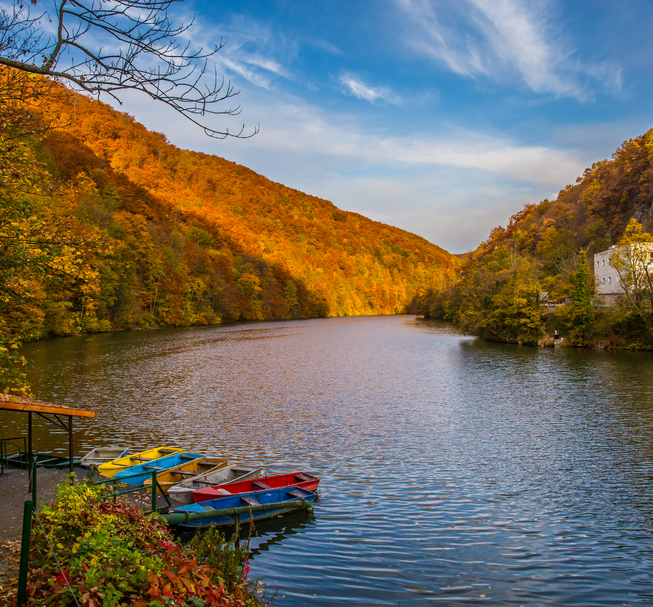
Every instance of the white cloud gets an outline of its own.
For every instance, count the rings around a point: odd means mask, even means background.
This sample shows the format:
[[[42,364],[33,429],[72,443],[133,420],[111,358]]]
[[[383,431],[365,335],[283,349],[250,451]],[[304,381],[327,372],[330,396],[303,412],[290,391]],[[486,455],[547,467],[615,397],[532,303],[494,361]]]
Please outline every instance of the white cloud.
[[[563,35],[561,28],[553,24],[556,11],[549,0],[448,0],[436,3],[432,0],[394,0],[407,17],[409,32],[407,43],[417,52],[442,62],[453,72],[474,78],[481,75],[498,80],[505,80],[516,74],[535,92],[587,100],[593,96],[592,84],[599,84],[616,93],[621,87],[621,71],[618,66],[608,63],[584,65],[574,57],[575,50]]]
[[[372,131],[353,124],[351,119],[342,116],[326,115],[316,109],[296,101],[277,102],[273,107],[257,107],[249,102],[244,103],[250,113],[256,115],[265,126],[253,143],[257,148],[278,152],[282,150],[311,157],[322,156],[347,162],[348,166],[363,169],[381,166],[409,168],[413,166],[428,167],[450,166],[485,171],[518,180],[554,186],[561,186],[574,180],[584,169],[585,165],[571,152],[543,146],[524,145],[505,137],[480,134],[460,128],[400,136],[392,135],[384,131]]]
[[[216,31],[220,32],[224,45],[219,52],[211,56],[211,74],[214,67],[219,75],[224,74],[226,78],[236,75],[257,87],[268,90],[272,89],[276,78],[294,80],[295,76],[287,66],[296,52],[296,43],[289,40],[280,33],[273,30],[271,26],[253,20],[236,17],[226,24],[215,24],[208,21],[196,20],[192,28],[185,32],[186,39],[193,48],[200,47],[206,49],[214,48],[217,42]]]
[[[339,81],[344,88],[346,93],[365,100],[372,102],[380,99],[394,105],[401,105],[401,98],[393,92],[387,87],[374,87],[366,84],[358,77],[350,73],[340,74]]]
[[[325,40],[321,39],[308,39],[304,41],[308,45],[313,46],[333,55],[344,55],[343,51],[341,50],[333,44]]]

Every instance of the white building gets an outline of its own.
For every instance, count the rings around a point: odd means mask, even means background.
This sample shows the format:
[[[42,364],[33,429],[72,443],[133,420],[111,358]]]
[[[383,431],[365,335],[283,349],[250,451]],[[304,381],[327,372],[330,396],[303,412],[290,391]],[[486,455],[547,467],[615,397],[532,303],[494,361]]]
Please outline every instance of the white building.
[[[594,255],[594,271],[596,290],[597,295],[608,305],[612,305],[618,297],[624,294],[624,290],[621,284],[621,280],[617,271],[610,262],[611,257],[614,252],[615,246],[611,246],[608,250],[598,253]]]
[[[594,273],[595,277],[596,293],[601,300],[608,305],[612,305],[616,302],[617,298],[625,294],[625,290],[619,274],[613,266],[611,262],[612,257],[620,248],[616,246],[612,246],[607,250],[594,255]],[[636,245],[640,251],[648,249],[649,251],[653,250],[653,244],[644,243]],[[644,275],[645,267],[641,267],[638,272],[640,276]],[[652,264],[648,264],[649,271],[653,270]],[[637,255],[641,259],[647,256]]]

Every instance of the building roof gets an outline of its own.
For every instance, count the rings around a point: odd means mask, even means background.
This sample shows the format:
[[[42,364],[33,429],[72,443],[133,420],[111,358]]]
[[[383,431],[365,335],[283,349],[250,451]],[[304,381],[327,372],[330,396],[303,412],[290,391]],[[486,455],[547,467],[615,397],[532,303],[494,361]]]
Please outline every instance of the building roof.
[[[76,409],[60,405],[23,397],[6,394],[0,394],[0,410],[9,410],[47,414],[63,415],[68,416],[96,417],[96,413],[91,411]]]

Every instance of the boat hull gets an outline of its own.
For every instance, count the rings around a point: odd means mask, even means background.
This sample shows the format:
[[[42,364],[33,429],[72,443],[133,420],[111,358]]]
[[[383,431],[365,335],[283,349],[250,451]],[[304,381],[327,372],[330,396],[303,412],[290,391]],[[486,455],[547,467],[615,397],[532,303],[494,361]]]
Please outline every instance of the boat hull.
[[[183,452],[184,450],[180,448],[166,447],[158,447],[156,448],[125,456],[99,466],[98,470],[101,475],[110,478],[114,477],[118,472],[123,471],[131,467],[141,464],[143,459],[150,461],[170,455]]]
[[[239,523],[248,523],[275,517],[301,509],[302,506],[287,507],[281,503],[301,499],[312,505],[316,497],[315,493],[294,487],[286,487],[286,488],[254,492],[215,499],[176,508],[173,512],[205,512],[213,510],[221,510],[252,505],[251,500],[261,504],[269,504],[280,503],[280,507],[276,509],[257,511],[244,512],[239,515]],[[223,515],[191,521],[179,524],[183,527],[190,528],[207,527],[211,525],[219,527],[234,526],[236,521],[234,515]]]
[[[116,480],[132,486],[142,486],[147,479],[151,479],[153,473],[159,474],[186,463],[205,458],[204,454],[196,454],[183,452],[149,461],[143,464],[133,466],[118,472],[112,477]]]
[[[180,483],[169,489],[168,496],[178,502],[186,504],[193,504],[193,491],[209,486],[218,485],[246,480],[259,478],[263,472],[263,468],[252,468],[241,466],[229,466],[210,474],[200,475],[196,477]]]
[[[129,447],[112,446],[108,446],[94,449],[81,458],[80,464],[82,468],[89,469],[92,467],[99,467],[100,465],[108,463],[125,456],[129,450]]]
[[[31,455],[36,462],[38,467],[58,469],[65,469],[70,467],[69,458],[48,453],[37,453],[35,452]],[[21,451],[10,455],[6,457],[7,466],[25,469],[29,469],[29,454]],[[79,458],[73,458],[73,466],[79,466],[80,462]]]
[[[228,460],[224,458],[220,459],[216,458],[203,458],[186,462],[170,469],[157,475],[157,482],[161,491],[167,494],[172,487],[189,478],[189,475],[199,475],[203,473],[208,474],[220,470],[228,465]],[[151,477],[145,480],[144,485],[146,487],[151,486],[152,481]]]
[[[192,495],[194,502],[198,503],[217,498],[224,497],[228,494],[236,495],[270,489],[275,489],[287,487],[295,487],[313,492],[317,492],[320,478],[301,472],[273,475],[264,476],[253,480],[245,480],[237,481],[226,484],[208,487],[201,489],[195,490]]]

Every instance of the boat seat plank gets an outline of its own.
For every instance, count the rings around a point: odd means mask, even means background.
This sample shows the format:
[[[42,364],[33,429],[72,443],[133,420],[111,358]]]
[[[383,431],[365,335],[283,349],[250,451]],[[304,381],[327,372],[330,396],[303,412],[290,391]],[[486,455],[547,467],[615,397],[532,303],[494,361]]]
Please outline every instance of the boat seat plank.
[[[260,505],[258,500],[255,498],[251,496],[242,496],[241,499],[249,505],[252,506]]]
[[[228,496],[232,495],[230,492],[222,488],[216,488],[215,491],[217,493],[220,495]]]
[[[158,450],[161,452],[159,453],[174,453],[178,451],[177,449],[170,449],[162,448]]]
[[[268,485],[260,481],[254,480],[253,482],[252,480],[252,485],[265,490],[271,489],[272,488]]]
[[[304,496],[299,490],[295,489],[291,490],[289,490],[288,493],[290,495],[297,498],[303,498]]]
[[[136,456],[131,456],[130,459],[140,461],[152,461],[152,458],[148,458]]]
[[[298,474],[295,474],[294,477],[296,480],[301,481],[308,481],[312,480],[310,477],[302,473]]]
[[[179,457],[180,459],[191,460],[197,459],[197,457],[192,455],[180,454],[179,453]]]
[[[143,470],[161,470],[159,471],[167,470],[166,468],[158,466],[148,465],[150,466],[143,466]]]
[[[171,470],[170,472],[173,474],[187,476],[196,476],[197,472],[178,470]]]

